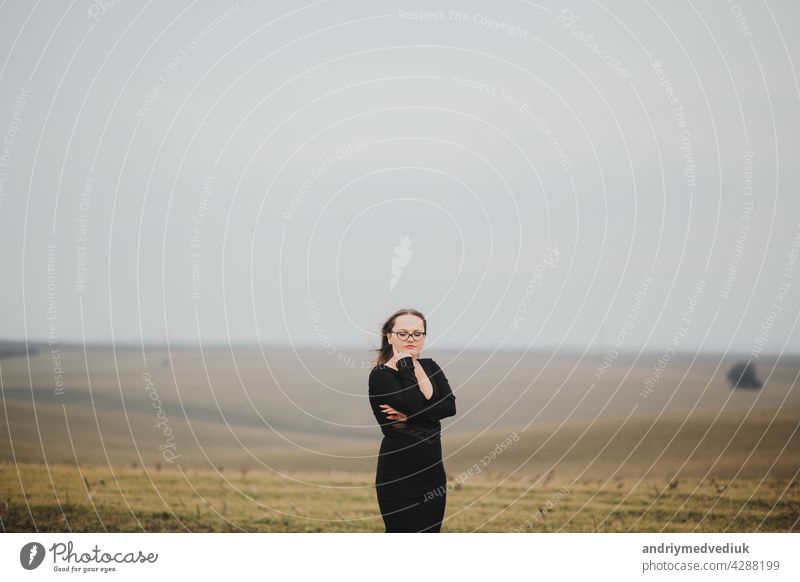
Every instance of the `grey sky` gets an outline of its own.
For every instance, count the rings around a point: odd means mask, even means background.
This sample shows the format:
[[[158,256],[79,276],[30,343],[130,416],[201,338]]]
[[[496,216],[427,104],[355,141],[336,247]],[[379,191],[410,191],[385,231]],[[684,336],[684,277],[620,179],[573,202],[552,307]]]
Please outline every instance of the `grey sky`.
[[[0,7],[0,154],[0,235],[3,247],[0,328],[5,339],[111,342],[260,342],[337,350],[373,348],[381,320],[398,307],[414,306],[429,316],[429,348],[583,348],[631,350],[800,351],[798,247],[800,243],[798,40],[790,24],[800,22],[797,2],[571,2],[279,2],[109,3],[75,2],[58,7],[12,0]]]

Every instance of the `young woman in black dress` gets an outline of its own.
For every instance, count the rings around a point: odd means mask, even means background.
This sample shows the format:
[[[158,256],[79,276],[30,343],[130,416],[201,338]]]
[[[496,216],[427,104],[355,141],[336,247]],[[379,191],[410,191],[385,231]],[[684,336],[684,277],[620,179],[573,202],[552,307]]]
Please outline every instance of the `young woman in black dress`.
[[[382,342],[376,364],[369,375],[369,399],[371,407],[384,435],[379,453],[375,479],[377,498],[387,533],[402,532],[439,533],[444,515],[446,499],[446,477],[442,459],[440,419],[456,415],[455,397],[442,370],[432,358],[419,358],[427,331],[427,324],[423,315],[415,309],[403,309],[392,315],[382,327]]]

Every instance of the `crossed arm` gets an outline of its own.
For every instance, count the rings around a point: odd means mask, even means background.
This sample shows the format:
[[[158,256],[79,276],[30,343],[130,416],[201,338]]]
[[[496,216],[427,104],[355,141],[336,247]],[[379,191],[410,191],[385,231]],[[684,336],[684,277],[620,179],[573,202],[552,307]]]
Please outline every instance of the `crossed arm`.
[[[432,421],[433,422],[456,414],[455,399],[446,376],[434,360],[432,380],[436,382],[439,392],[439,398],[430,404],[418,405],[420,398],[410,398],[411,389],[419,389],[412,358],[408,356],[397,361],[398,376],[388,373],[374,373],[370,375],[369,388],[370,403],[379,425],[391,424],[398,429],[404,427],[406,418]],[[391,419],[388,423],[387,418]]]

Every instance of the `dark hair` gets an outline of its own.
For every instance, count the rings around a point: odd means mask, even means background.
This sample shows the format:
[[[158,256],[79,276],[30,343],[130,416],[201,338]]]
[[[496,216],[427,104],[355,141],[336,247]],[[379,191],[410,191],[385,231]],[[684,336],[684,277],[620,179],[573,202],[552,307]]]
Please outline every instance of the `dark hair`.
[[[422,331],[427,332],[427,322],[423,314],[418,310],[410,308],[405,308],[397,311],[388,318],[381,327],[381,348],[370,350],[378,353],[376,361],[376,365],[382,365],[393,357],[393,350],[391,345],[388,341],[388,333],[392,331],[395,321],[399,316],[409,314],[420,318],[423,322],[424,330]]]

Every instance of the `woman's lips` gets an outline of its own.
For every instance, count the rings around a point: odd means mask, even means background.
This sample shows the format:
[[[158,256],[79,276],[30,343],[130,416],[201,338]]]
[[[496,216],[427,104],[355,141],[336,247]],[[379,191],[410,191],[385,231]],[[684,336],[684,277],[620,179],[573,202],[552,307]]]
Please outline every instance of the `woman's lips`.
[[[409,348],[414,348],[414,345],[407,345],[404,347]]]

